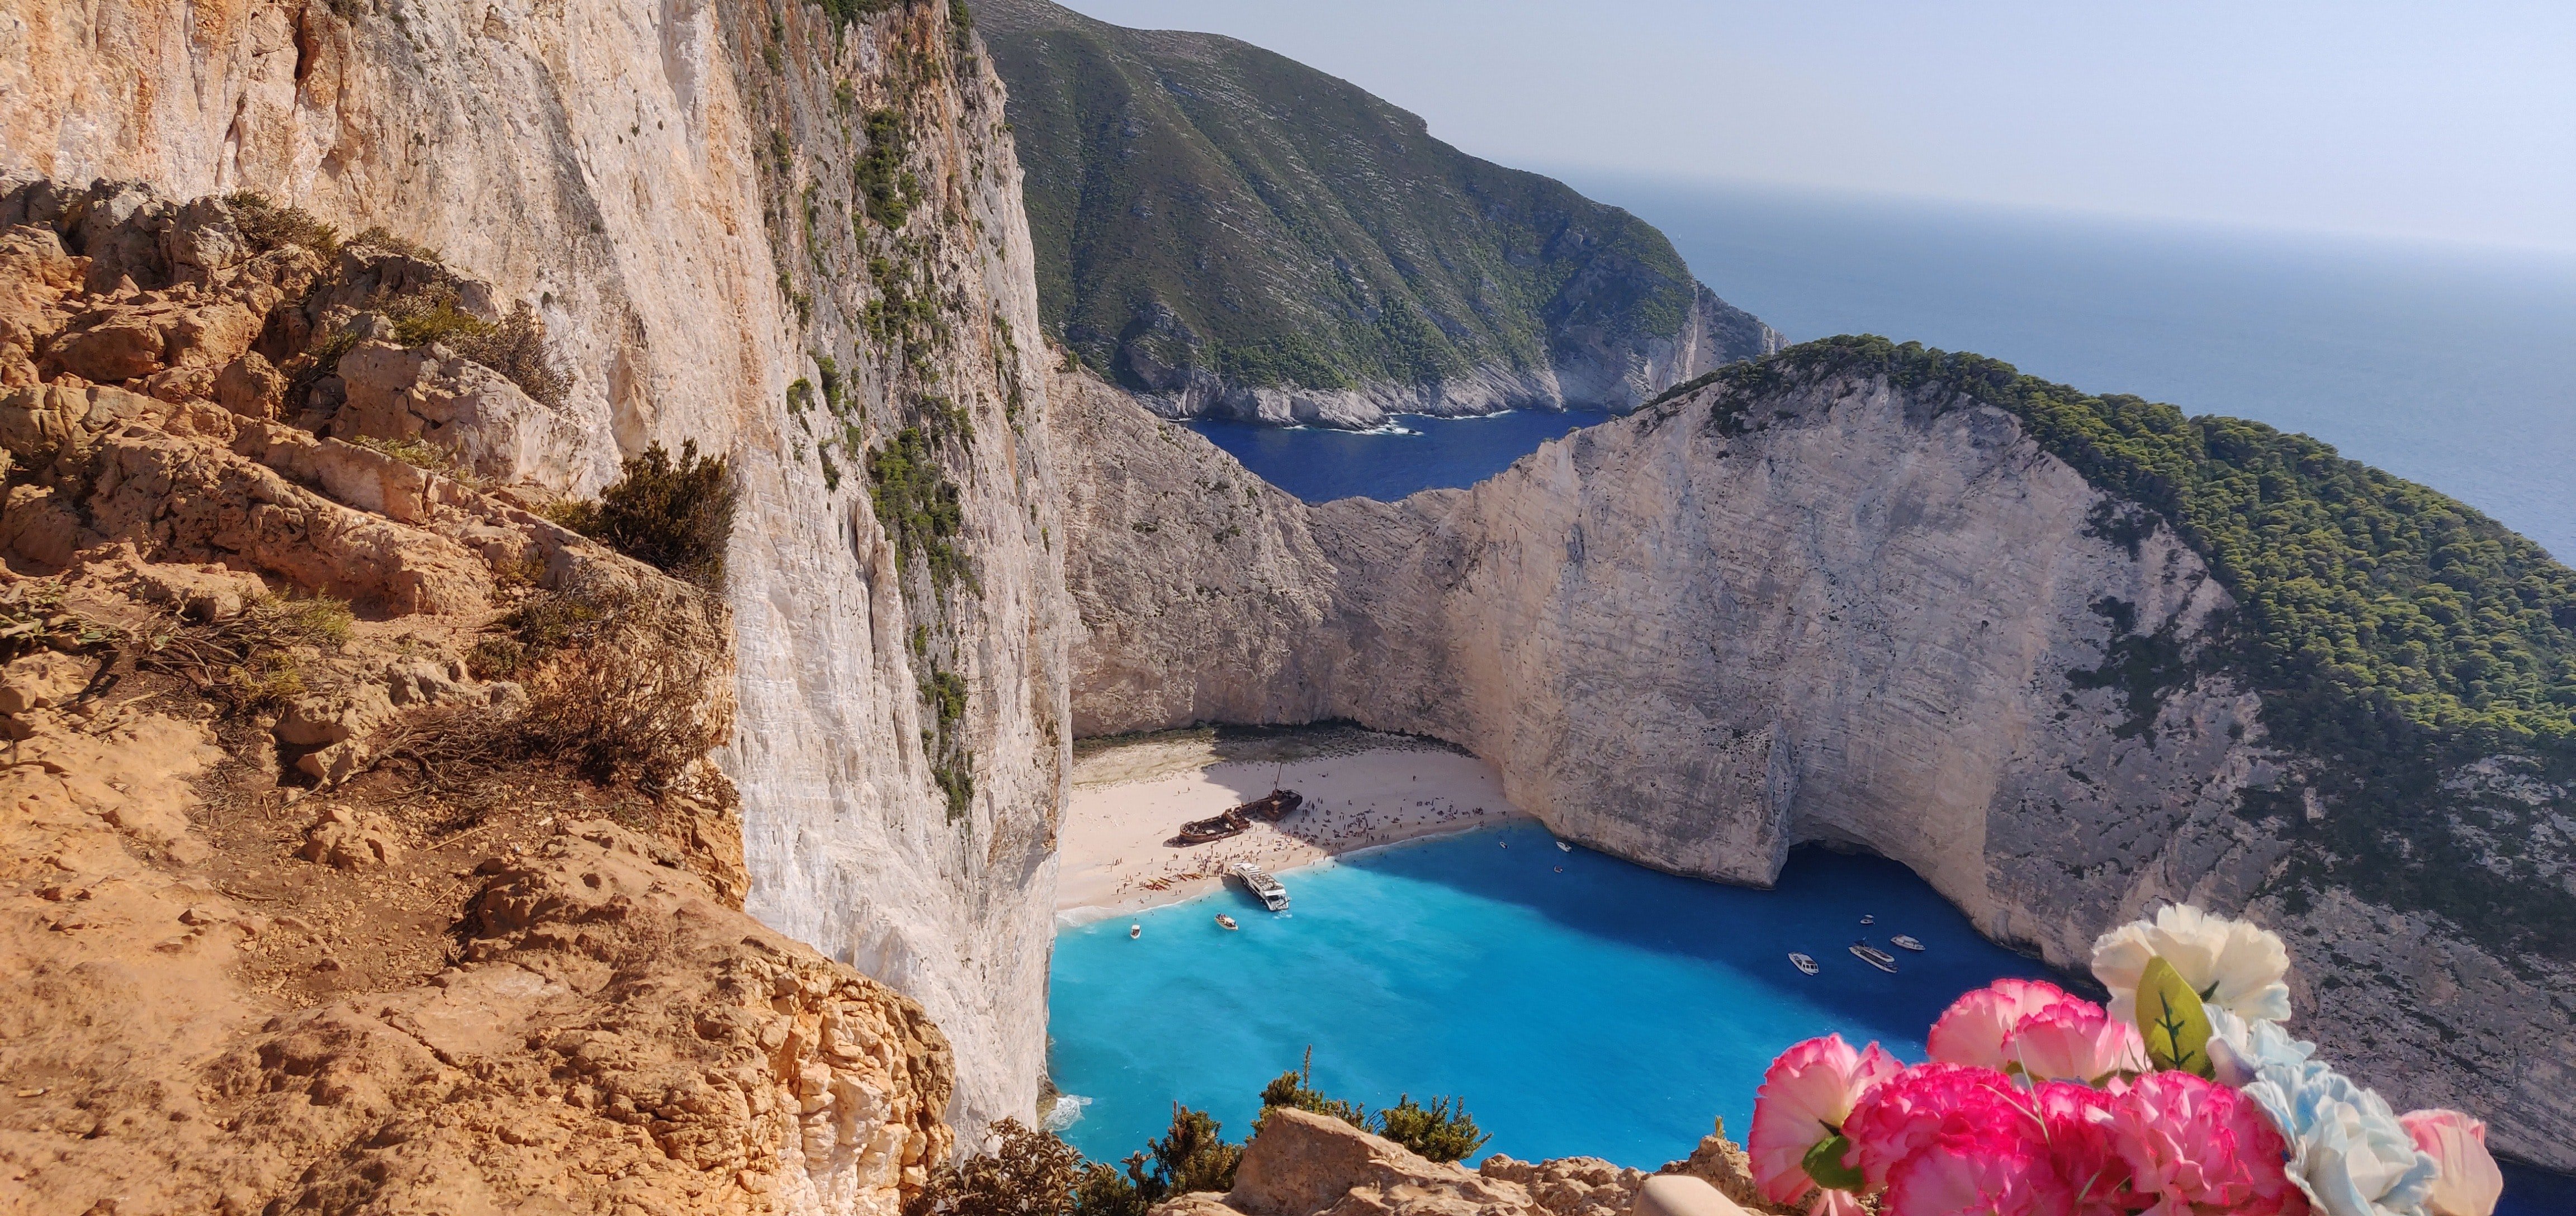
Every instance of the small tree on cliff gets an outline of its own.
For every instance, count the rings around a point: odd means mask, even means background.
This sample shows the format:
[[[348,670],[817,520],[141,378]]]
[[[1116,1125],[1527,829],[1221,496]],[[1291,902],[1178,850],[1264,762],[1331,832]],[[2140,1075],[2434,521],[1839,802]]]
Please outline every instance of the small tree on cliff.
[[[1084,1180],[1082,1155],[1053,1134],[1027,1127],[1012,1118],[993,1125],[1000,1142],[992,1155],[967,1158],[941,1166],[905,1207],[904,1216],[1065,1216],[1077,1207],[1076,1195]]]
[[[1375,1119],[1377,1133],[1430,1160],[1440,1162],[1456,1162],[1479,1150],[1491,1137],[1481,1131],[1461,1103],[1449,1098],[1438,1098],[1427,1108],[1402,1095],[1396,1105],[1380,1111]]]
[[[1312,1044],[1305,1051],[1300,1068],[1285,1072],[1266,1085],[1262,1093],[1264,1117],[1271,1108],[1287,1107],[1338,1118],[1361,1130],[1370,1130],[1370,1120],[1362,1105],[1327,1097],[1311,1087]],[[1260,1123],[1256,1120],[1255,1131],[1259,1131]]]

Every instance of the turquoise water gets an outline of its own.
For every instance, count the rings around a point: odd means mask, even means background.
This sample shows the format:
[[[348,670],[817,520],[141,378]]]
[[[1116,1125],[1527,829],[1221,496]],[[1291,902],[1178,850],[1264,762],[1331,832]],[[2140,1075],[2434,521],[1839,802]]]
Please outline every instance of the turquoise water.
[[[1957,993],[2003,975],[2045,976],[2042,966],[1982,941],[1963,916],[1902,867],[1880,859],[1800,850],[1771,893],[1675,878],[1584,850],[1560,853],[1544,830],[1525,825],[1392,848],[1285,875],[1294,912],[1274,918],[1238,890],[1143,915],[1144,937],[1130,942],[1125,919],[1068,929],[1058,936],[1052,988],[1053,1079],[1065,1091],[1091,1100],[1065,1137],[1096,1160],[1122,1157],[1167,1125],[1172,1100],[1211,1111],[1238,1137],[1257,1112],[1259,1089],[1313,1045],[1316,1082],[1325,1092],[1380,1107],[1404,1094],[1458,1094],[1494,1138],[1489,1149],[1528,1159],[1586,1153],[1648,1168],[1687,1154],[1720,1114],[1740,1137],[1763,1069],[1789,1043],[1830,1029],[1920,1059],[1928,1025]],[[1929,951],[1900,957],[1898,975],[1875,972],[1845,951],[1862,934],[1882,946],[1896,932],[1921,938]],[[1823,973],[1806,978],[1784,958],[1791,949],[1814,955]],[[1232,934],[1212,924],[1221,909],[1244,926]]]
[[[1798,850],[1770,893],[1673,878],[1581,849],[1561,854],[1542,829],[1518,826],[1402,846],[1286,874],[1295,910],[1274,918],[1239,890],[1142,914],[1143,938],[1129,941],[1126,918],[1063,930],[1057,938],[1052,981],[1052,1079],[1087,1103],[1064,1137],[1092,1159],[1119,1160],[1165,1128],[1173,1100],[1215,1113],[1233,1139],[1247,1135],[1261,1086],[1313,1047],[1316,1083],[1327,1093],[1381,1107],[1400,1095],[1459,1094],[1493,1138],[1488,1150],[1530,1159],[1583,1153],[1646,1169],[1687,1154],[1717,1115],[1740,1140],[1763,1069],[1782,1047],[1828,1029],[1921,1060],[1928,1025],[1957,993],[2005,975],[2048,977],[2041,965],[1984,942],[1956,910],[1903,867],[1877,858]],[[2576,1180],[2510,1165],[2501,1216],[2576,1213]],[[1882,946],[1892,933],[1911,933],[1929,947],[1888,976],[1864,966],[1843,948],[1863,933]],[[1805,978],[1784,960],[1791,948],[1814,955],[1823,973]],[[1243,929],[1230,934],[1212,924],[1217,910],[1235,915]]]

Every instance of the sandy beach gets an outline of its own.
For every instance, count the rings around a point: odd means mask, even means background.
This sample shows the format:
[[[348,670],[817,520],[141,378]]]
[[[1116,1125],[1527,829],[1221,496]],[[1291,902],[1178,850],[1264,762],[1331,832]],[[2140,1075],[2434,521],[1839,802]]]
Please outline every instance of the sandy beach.
[[[1330,726],[1309,731],[1266,732],[1257,738],[1220,738],[1212,731],[1172,732],[1087,749],[1077,758],[1073,796],[1060,838],[1059,917],[1083,922],[1193,898],[1216,889],[1229,865],[1247,861],[1275,873],[1353,851],[1525,818],[1505,800],[1496,771],[1472,756],[1400,736]],[[1256,822],[1249,831],[1212,844],[1180,848],[1165,843],[1185,821],[1209,817],[1269,792],[1274,780],[1306,797],[1305,806],[1276,825]]]

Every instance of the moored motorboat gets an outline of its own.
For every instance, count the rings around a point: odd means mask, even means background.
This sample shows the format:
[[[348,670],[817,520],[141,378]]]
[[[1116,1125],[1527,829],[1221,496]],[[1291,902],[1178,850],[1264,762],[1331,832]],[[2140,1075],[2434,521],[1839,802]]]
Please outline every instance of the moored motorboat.
[[[1923,943],[1916,938],[1906,935],[1896,935],[1891,938],[1892,944],[1912,952],[1921,952],[1925,950]]]
[[[1787,957],[1798,970],[1807,975],[1812,976],[1819,974],[1820,968],[1817,962],[1810,956],[1804,953],[1790,952]]]
[[[1220,913],[1215,916],[1215,921],[1220,927],[1229,931],[1237,930],[1240,925],[1229,915]]]
[[[1131,925],[1129,936],[1131,940],[1135,940],[1141,936],[1141,923]]]
[[[1866,963],[1884,972],[1892,974],[1897,970],[1893,957],[1863,941],[1855,943],[1848,948],[1849,952]]]
[[[1566,842],[1561,840],[1556,840],[1556,845],[1561,851],[1568,852],[1572,852],[1572,846]]]
[[[1865,914],[1860,919],[1860,924],[1865,926],[1874,924],[1874,915]]]

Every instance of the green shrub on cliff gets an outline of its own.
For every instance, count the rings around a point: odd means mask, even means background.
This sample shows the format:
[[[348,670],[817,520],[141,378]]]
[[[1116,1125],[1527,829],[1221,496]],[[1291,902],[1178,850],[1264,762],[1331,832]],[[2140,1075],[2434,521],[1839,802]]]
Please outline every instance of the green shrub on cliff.
[[[1245,1148],[1221,1139],[1222,1124],[1211,1116],[1175,1102],[1171,1125],[1163,1137],[1149,1142],[1145,1151],[1127,1159],[1128,1175],[1149,1202],[1194,1191],[1230,1191]]]
[[[1401,1095],[1397,1104],[1379,1111],[1374,1120],[1376,1133],[1434,1162],[1456,1162],[1474,1153],[1490,1139],[1456,1099],[1440,1098],[1427,1108],[1415,1102],[1407,1095]]]
[[[1079,1153],[1050,1132],[1028,1128],[1015,1119],[1004,1119],[992,1127],[999,1141],[993,1154],[969,1157],[939,1165],[918,1193],[904,1204],[904,1216],[1064,1216],[1077,1210],[1076,1194],[1083,1182],[1083,1159]]]
[[[595,502],[569,503],[554,512],[555,521],[664,571],[708,587],[719,586],[737,498],[727,459],[699,456],[693,439],[685,443],[677,463],[658,442],[623,462],[623,477],[606,488]]]
[[[1285,1072],[1266,1085],[1262,1093],[1264,1116],[1273,1108],[1292,1108],[1339,1119],[1355,1127],[1387,1138],[1428,1159],[1445,1162],[1461,1160],[1490,1140],[1458,1101],[1442,1097],[1427,1108],[1403,1094],[1396,1105],[1370,1115],[1361,1104],[1328,1097],[1311,1086],[1312,1050],[1309,1046],[1299,1068]]]

